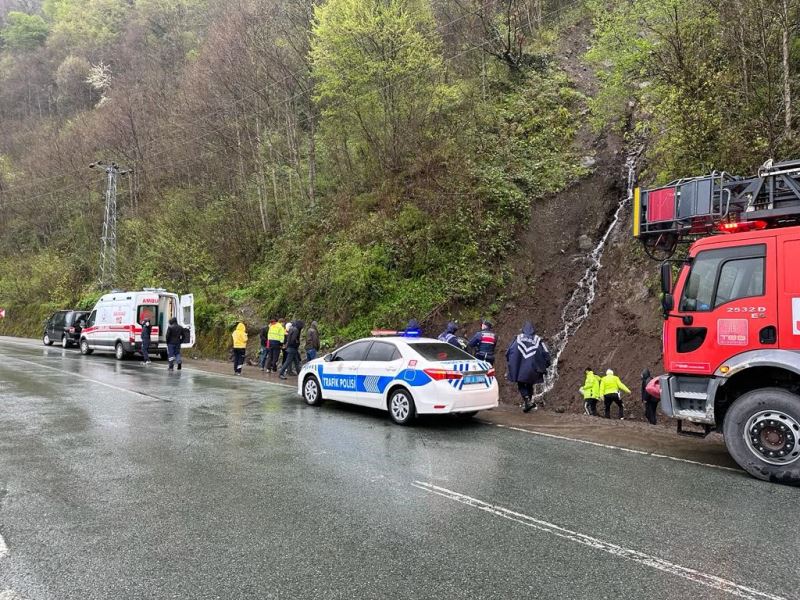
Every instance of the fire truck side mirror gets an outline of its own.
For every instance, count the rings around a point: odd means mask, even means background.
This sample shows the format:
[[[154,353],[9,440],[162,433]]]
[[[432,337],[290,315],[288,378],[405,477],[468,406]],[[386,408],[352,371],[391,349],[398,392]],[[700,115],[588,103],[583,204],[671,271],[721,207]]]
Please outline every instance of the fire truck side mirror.
[[[669,317],[669,313],[674,309],[674,296],[670,293],[666,293],[662,295],[662,306],[663,316],[665,320]]]
[[[661,276],[661,290],[662,294],[666,295],[672,293],[672,266],[670,262],[666,261],[661,264],[661,268],[660,272]]]

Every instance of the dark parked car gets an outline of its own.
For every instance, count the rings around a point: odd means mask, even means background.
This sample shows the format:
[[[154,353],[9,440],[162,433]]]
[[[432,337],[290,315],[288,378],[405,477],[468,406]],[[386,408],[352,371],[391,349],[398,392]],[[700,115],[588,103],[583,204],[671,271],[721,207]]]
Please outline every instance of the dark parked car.
[[[88,318],[89,311],[71,310],[63,310],[55,312],[45,323],[45,328],[42,340],[45,345],[52,345],[59,342],[65,349],[72,345],[78,345],[80,338],[80,334]]]

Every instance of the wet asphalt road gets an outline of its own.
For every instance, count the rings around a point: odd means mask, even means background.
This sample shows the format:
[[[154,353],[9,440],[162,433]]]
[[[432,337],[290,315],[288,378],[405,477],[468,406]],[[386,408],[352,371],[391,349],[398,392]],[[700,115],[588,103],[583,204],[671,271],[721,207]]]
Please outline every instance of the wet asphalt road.
[[[754,481],[744,474],[531,435],[458,419],[426,420],[411,428],[394,427],[384,414],[328,403],[320,408],[307,407],[287,388],[191,370],[168,375],[163,364],[141,365],[1,339],[0,356],[0,600],[127,598],[568,598],[572,599],[749,598],[800,598],[800,490]]]

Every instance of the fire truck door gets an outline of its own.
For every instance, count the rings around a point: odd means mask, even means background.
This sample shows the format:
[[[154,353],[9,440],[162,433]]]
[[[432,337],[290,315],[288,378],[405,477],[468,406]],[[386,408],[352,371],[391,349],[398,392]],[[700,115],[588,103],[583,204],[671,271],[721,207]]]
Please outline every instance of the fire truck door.
[[[779,272],[778,277],[780,348],[790,350],[800,350],[800,233],[784,238],[778,237]]]
[[[776,295],[775,239],[769,238],[756,243],[704,250],[696,254],[677,303],[677,309],[667,324],[670,332],[666,358],[668,371],[711,375],[726,359],[749,350],[777,347],[778,319]]]

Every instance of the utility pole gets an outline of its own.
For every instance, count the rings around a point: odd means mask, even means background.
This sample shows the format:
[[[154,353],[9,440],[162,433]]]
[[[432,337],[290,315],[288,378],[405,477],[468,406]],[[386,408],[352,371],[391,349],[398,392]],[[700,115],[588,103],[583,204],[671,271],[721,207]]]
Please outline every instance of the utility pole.
[[[131,169],[122,168],[114,162],[108,163],[96,162],[89,165],[92,169],[96,168],[105,170],[106,176],[105,211],[105,217],[101,242],[100,271],[100,288],[112,288],[116,281],[117,213],[117,180],[119,176],[123,176],[131,172]]]

